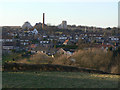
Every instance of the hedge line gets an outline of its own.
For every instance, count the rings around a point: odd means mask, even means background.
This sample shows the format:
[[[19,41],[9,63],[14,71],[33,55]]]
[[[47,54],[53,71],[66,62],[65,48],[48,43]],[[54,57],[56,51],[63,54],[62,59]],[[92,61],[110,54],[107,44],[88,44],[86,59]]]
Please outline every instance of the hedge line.
[[[101,71],[88,69],[84,68],[80,68],[69,66],[56,65],[50,64],[29,64],[15,63],[5,63],[5,65],[3,67],[3,71],[53,71],[68,72],[83,72],[92,73],[107,74],[111,74],[106,72]]]

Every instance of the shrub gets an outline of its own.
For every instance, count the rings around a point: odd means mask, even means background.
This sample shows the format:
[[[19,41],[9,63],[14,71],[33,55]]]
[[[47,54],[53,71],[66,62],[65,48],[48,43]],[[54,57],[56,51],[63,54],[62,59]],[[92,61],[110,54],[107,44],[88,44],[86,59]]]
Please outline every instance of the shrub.
[[[52,63],[53,58],[52,57],[47,55],[43,53],[39,53],[32,55],[30,58],[24,59],[17,61],[21,63],[22,61],[22,63],[35,64],[45,64]]]
[[[111,52],[106,52],[102,50],[98,49],[90,49],[88,50],[79,50],[75,53],[74,54],[72,57],[73,58],[76,60],[76,65],[80,67],[91,68],[92,68],[104,71],[108,71],[108,67],[112,59],[112,57],[113,53]]]
[[[112,64],[110,69],[111,73],[120,73],[120,69],[119,71],[120,66],[119,61],[120,63],[120,55],[117,55],[115,58],[113,63]]]
[[[62,56],[61,54],[61,56],[54,59],[52,63],[53,64],[66,65],[73,65],[73,62],[69,60],[69,56],[63,54]]]

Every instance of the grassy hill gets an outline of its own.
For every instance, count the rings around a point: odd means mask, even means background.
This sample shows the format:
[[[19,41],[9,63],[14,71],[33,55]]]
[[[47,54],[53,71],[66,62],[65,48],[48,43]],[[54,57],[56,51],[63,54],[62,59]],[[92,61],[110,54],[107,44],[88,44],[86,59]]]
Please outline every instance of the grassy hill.
[[[3,88],[117,88],[118,86],[118,81],[120,77],[120,76],[116,75],[100,74],[81,73],[79,72],[3,72],[3,76],[2,74],[3,79],[2,84],[3,82]]]

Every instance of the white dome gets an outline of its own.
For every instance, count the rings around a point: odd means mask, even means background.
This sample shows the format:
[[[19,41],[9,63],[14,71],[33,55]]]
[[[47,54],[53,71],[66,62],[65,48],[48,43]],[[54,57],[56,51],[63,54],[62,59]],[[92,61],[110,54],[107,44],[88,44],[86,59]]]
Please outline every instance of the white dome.
[[[22,26],[22,29],[27,29],[25,28],[29,29],[33,27],[32,26],[29,22],[25,22]]]

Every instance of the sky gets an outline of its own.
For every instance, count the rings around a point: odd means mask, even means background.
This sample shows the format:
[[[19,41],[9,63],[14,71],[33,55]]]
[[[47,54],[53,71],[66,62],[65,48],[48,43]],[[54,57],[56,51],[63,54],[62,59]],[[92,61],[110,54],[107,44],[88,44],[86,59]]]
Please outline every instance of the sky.
[[[42,22],[42,13],[45,13],[45,23],[47,24],[56,25],[60,24],[63,20],[66,20],[68,25],[80,25],[87,26],[106,27],[117,27],[118,25],[118,0],[0,0],[0,12],[1,10],[0,17],[0,26],[22,26],[24,22],[28,21],[33,25],[35,25],[35,23]]]

